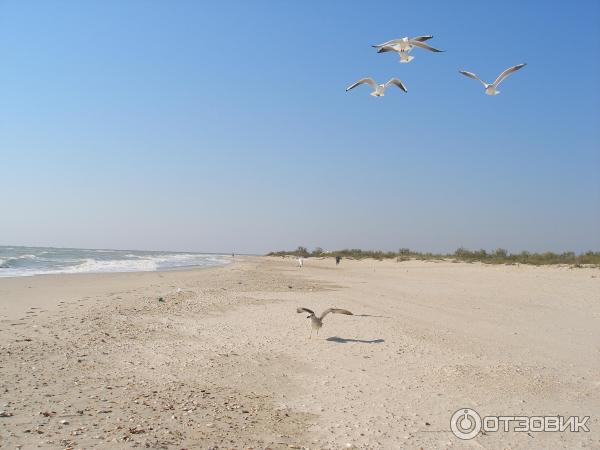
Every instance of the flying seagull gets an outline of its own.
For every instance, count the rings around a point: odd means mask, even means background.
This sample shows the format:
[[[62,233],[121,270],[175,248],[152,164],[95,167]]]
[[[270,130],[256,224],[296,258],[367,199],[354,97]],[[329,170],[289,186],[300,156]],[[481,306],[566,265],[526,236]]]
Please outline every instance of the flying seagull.
[[[517,71],[526,65],[526,63],[522,63],[514,66],[507,69],[500,74],[493,83],[489,84],[481,80],[478,76],[471,72],[461,70],[460,73],[470,78],[477,80],[483,84],[485,88],[485,93],[488,95],[496,95],[500,93],[497,89],[498,85],[507,77],[511,74]]]
[[[311,319],[311,332],[310,337],[312,337],[312,329],[316,330],[317,336],[319,330],[323,325],[323,320],[326,315],[330,313],[349,315],[353,315],[353,313],[349,311],[344,309],[332,308],[326,309],[318,318],[315,314],[315,312],[307,308],[300,307],[296,309],[298,314],[299,313],[305,312],[310,314],[306,317]]]
[[[398,87],[405,92],[408,92],[405,86],[402,81],[394,77],[384,84],[378,84],[371,78],[368,77],[361,79],[347,88],[346,91],[349,91],[359,85],[363,84],[367,84],[371,86],[373,90],[370,95],[377,97],[382,97],[387,87],[394,85]]]
[[[403,38],[390,40],[382,44],[374,45],[372,46],[378,49],[378,53],[388,52],[393,51],[399,53],[401,63],[407,63],[413,60],[415,58],[408,54],[414,47],[422,48],[434,52],[443,52],[443,51],[430,46],[423,42],[430,39],[434,36],[428,35],[426,36],[419,36],[412,38],[405,37]]]

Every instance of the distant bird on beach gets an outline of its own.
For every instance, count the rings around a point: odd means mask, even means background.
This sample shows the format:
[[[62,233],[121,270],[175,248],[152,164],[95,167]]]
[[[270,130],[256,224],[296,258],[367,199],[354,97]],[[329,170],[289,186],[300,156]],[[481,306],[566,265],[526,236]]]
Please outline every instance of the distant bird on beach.
[[[305,312],[310,314],[306,317],[311,319],[311,332],[310,337],[312,337],[312,330],[316,330],[318,336],[319,329],[323,326],[323,320],[326,315],[330,313],[349,315],[353,315],[353,313],[349,311],[344,309],[332,308],[326,309],[318,318],[315,314],[315,312],[307,308],[299,307],[297,309],[297,313]]]
[[[391,52],[389,51],[397,52],[400,56],[400,63],[408,63],[414,59],[414,57],[408,54],[414,47],[422,48],[434,52],[443,52],[443,51],[430,46],[423,42],[430,39],[434,36],[428,35],[426,36],[419,36],[412,38],[405,37],[403,38],[390,40],[382,44],[373,45],[373,47],[378,49],[378,53]]]
[[[359,80],[347,88],[346,91],[349,91],[354,88],[362,84],[367,84],[373,88],[373,92],[369,95],[376,97],[382,97],[387,87],[394,85],[398,87],[406,93],[407,89],[400,79],[393,78],[384,84],[377,84],[372,78],[368,77]]]
[[[507,77],[511,74],[519,70],[527,64],[525,63],[522,64],[519,64],[509,68],[504,71],[498,76],[494,82],[490,84],[483,81],[478,76],[471,72],[461,70],[460,73],[468,77],[476,80],[480,82],[484,85],[486,95],[496,95],[500,93],[497,89],[498,85]]]

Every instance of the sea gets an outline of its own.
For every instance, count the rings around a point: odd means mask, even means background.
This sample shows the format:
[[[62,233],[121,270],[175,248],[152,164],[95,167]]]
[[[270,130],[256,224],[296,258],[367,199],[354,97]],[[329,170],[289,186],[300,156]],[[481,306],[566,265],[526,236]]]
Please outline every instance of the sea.
[[[231,259],[227,255],[189,252],[147,251],[125,250],[61,248],[40,247],[0,246],[0,277],[15,277],[54,274],[117,272],[160,271],[182,268],[219,266],[229,263]]]

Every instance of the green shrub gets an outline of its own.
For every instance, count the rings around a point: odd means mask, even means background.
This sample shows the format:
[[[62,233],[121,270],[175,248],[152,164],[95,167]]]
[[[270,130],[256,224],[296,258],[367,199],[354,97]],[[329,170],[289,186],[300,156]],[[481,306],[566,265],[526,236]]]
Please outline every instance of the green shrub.
[[[405,261],[410,259],[425,260],[432,260],[449,259],[455,262],[480,262],[490,264],[524,264],[539,265],[562,264],[577,268],[588,266],[600,267],[600,252],[588,251],[578,255],[573,252],[566,252],[559,254],[551,252],[537,253],[531,253],[527,251],[512,254],[503,248],[499,248],[489,253],[484,249],[472,251],[460,246],[453,254],[435,254],[428,252],[424,253],[413,251],[407,248],[400,248],[398,252],[386,252],[378,250],[346,249],[329,252],[325,252],[319,246],[309,253],[306,247],[299,246],[296,250],[272,252],[267,255],[272,256],[300,256],[305,258],[329,256],[360,260],[370,258],[378,260],[389,259],[395,259],[399,261]]]

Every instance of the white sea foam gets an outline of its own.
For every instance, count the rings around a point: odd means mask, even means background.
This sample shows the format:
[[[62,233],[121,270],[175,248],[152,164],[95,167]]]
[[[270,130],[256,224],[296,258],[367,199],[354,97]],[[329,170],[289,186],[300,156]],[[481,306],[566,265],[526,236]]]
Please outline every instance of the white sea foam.
[[[37,256],[33,254],[24,254],[26,255],[22,255],[14,257],[13,259],[26,259],[33,260],[38,259],[38,256]]]
[[[159,268],[155,261],[148,259],[124,260],[111,260],[99,261],[92,258],[88,258],[82,263],[73,267],[67,268],[60,272],[65,273],[115,272],[146,271],[155,271]]]

